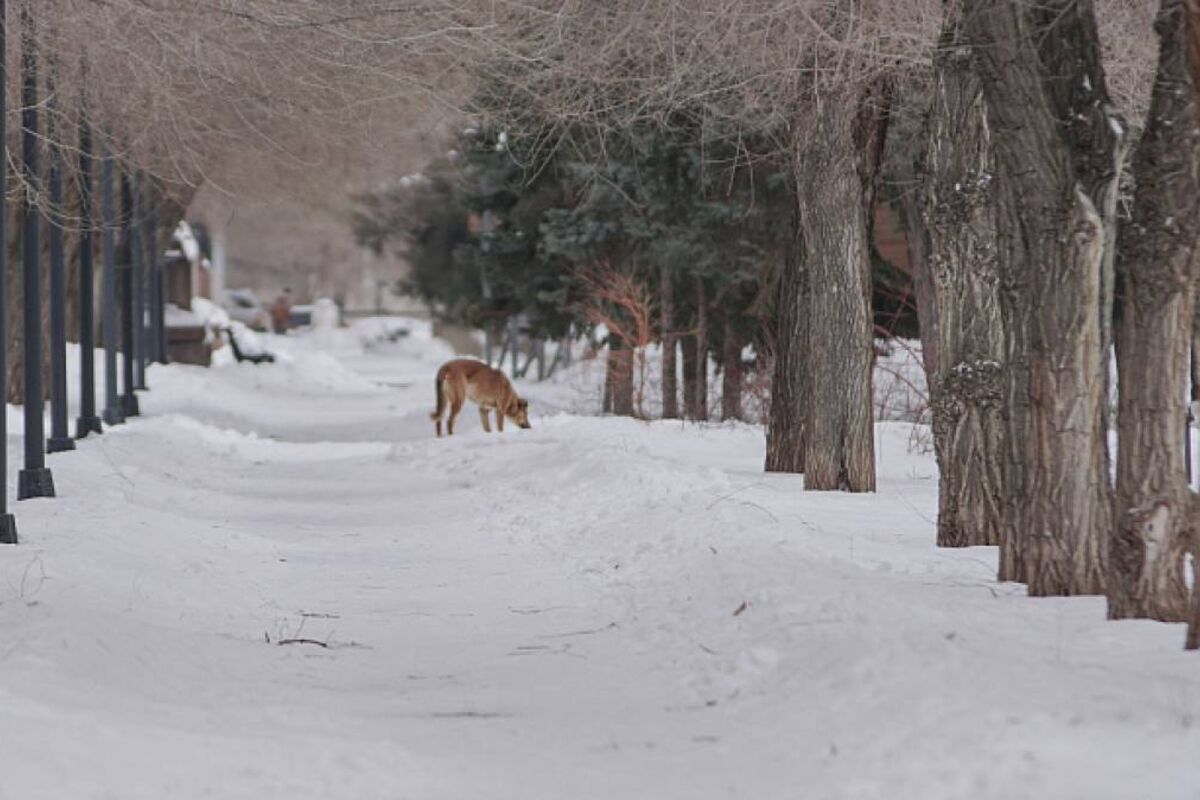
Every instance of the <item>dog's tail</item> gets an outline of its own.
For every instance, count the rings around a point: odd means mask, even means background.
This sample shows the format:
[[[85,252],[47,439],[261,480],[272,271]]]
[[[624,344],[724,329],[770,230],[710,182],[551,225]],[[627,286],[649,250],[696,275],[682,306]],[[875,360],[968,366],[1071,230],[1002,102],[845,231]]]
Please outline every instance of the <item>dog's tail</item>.
[[[443,380],[445,371],[443,367],[437,373],[435,379],[436,410],[430,416],[431,419],[436,421],[441,419],[445,406],[445,402],[443,384]]]

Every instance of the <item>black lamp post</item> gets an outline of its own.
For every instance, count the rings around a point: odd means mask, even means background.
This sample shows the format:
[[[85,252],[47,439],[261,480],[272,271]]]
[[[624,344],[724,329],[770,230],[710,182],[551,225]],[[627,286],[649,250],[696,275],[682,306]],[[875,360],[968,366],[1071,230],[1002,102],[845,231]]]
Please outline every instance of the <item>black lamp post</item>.
[[[80,369],[80,413],[76,423],[76,438],[84,438],[91,432],[102,433],[101,419],[96,414],[94,347],[95,343],[93,238],[91,133],[85,118],[81,115],[79,134],[79,182],[81,206],[80,216],[81,234],[79,268],[80,345],[81,352]]]
[[[155,220],[158,212],[154,197],[154,187],[143,173],[138,180],[138,192],[142,198],[142,283],[140,283],[143,304],[142,325],[137,329],[141,336],[138,340],[138,355],[142,361],[142,384],[139,389],[150,390],[150,375],[145,373],[155,361],[158,349],[155,343],[155,321],[158,311],[155,302],[155,252],[157,248],[155,241],[157,235]]]
[[[103,421],[110,425],[122,424],[125,419],[118,393],[118,373],[117,364],[118,342],[117,277],[116,252],[116,214],[114,192],[114,159],[103,146],[101,160],[101,198],[103,231],[102,235],[103,253],[103,293],[102,302],[103,338],[105,354],[105,406],[103,414]]]
[[[46,446],[47,452],[52,453],[75,449],[74,440],[70,437],[68,427],[66,345],[66,287],[63,218],[65,214],[62,169],[62,150],[57,141],[56,110],[57,103],[52,70],[47,77],[48,98],[47,135],[50,143],[49,150],[50,163],[48,175],[49,209],[46,216],[48,228],[50,267],[51,407],[51,434]]]
[[[7,414],[0,414],[0,544],[18,544],[18,537],[15,517],[8,511],[7,488]],[[7,110],[5,92],[0,92],[0,176],[6,184],[8,159],[6,130]],[[6,52],[7,33],[5,0],[0,0],[0,87],[7,86]],[[7,331],[7,289],[8,269],[0,269],[0,332]],[[7,230],[7,198],[5,192],[0,192],[0,254],[6,255],[8,251]],[[7,344],[0,341],[0,399],[7,400],[8,369]]]
[[[23,130],[22,143],[25,185],[22,201],[23,237],[24,377],[24,467],[18,474],[18,500],[55,496],[52,472],[45,466],[44,413],[42,370],[42,321],[41,317],[40,230],[41,215],[34,202],[34,194],[40,185],[38,177],[38,136],[37,81],[35,42],[29,3],[25,1],[21,8],[23,42],[21,63],[22,75],[21,85]]]
[[[135,272],[134,262],[137,258],[138,249],[133,240],[135,210],[132,187],[128,176],[123,174],[121,180],[122,214],[122,238],[123,262],[120,271],[122,279],[120,283],[121,293],[120,299],[122,315],[122,392],[121,405],[125,418],[139,415],[139,404],[135,389],[135,366],[137,359],[136,351],[134,286]]]
[[[132,203],[132,212],[128,224],[128,238],[130,253],[132,302],[131,311],[133,321],[132,334],[134,389],[139,391],[146,389],[144,372],[145,368],[144,353],[145,348],[144,325],[144,278],[145,274],[142,229],[145,211],[140,179],[134,175],[129,181]]]
[[[166,299],[165,294],[165,268],[161,252],[156,259],[153,287],[155,311],[153,321],[153,334],[155,361],[160,364],[168,364],[165,316]]]

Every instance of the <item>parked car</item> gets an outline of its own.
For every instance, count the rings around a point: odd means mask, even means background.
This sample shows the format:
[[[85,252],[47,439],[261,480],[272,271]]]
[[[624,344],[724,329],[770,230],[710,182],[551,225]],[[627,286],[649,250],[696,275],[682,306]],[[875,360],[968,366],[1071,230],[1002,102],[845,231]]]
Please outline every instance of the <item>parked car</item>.
[[[240,322],[255,330],[266,331],[269,325],[269,315],[263,305],[252,291],[244,289],[232,289],[225,292],[223,306],[231,318]]]
[[[304,303],[303,305],[293,305],[290,310],[289,323],[289,328],[297,328],[310,326],[312,322],[312,315],[313,307]]]

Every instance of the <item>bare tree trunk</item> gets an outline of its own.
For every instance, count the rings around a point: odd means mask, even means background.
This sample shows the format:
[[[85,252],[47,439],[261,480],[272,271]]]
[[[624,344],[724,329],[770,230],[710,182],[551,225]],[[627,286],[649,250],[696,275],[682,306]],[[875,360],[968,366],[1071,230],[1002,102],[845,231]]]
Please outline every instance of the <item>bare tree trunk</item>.
[[[923,210],[929,237],[930,314],[938,321],[932,336],[926,336],[937,355],[929,386],[935,448],[939,467],[938,546],[951,547],[1001,544],[1003,435],[1001,362],[1004,342],[999,303],[994,165],[982,91],[971,69],[960,13],[949,9],[936,57],[932,107],[928,124]],[[1006,548],[1002,572],[1009,574],[1014,553]]]
[[[683,390],[683,404],[684,418],[693,420],[697,418],[696,413],[697,368],[696,349],[687,336],[681,342]]]
[[[799,243],[794,230],[786,248],[778,293],[777,326],[774,332],[774,360],[767,436],[765,470],[769,472],[785,472],[802,473],[804,469],[804,450],[803,355],[807,339],[804,310],[806,304],[804,275],[799,255]],[[798,227],[798,207],[793,217],[793,228]]]
[[[613,398],[612,411],[615,415],[628,416],[633,416],[634,412],[633,391],[633,351],[614,338],[613,343],[610,347],[610,355],[613,372],[612,394]]]
[[[722,420],[739,420],[743,419],[742,408],[742,386],[743,380],[742,345],[739,333],[731,315],[727,314],[724,327],[722,353]]]
[[[1200,586],[1193,586],[1192,592],[1191,607],[1189,611],[1187,630],[1185,640],[1185,650],[1200,650]],[[1193,555],[1198,551],[1193,547]],[[1193,517],[1198,515],[1194,512]]]
[[[702,277],[698,275],[695,278],[695,285],[697,309],[697,320],[695,338],[696,357],[695,390],[694,397],[695,407],[693,419],[700,420],[708,420],[708,353],[707,345],[708,335],[708,305],[705,286]]]
[[[614,388],[616,381],[617,368],[615,355],[611,346],[606,350],[605,361],[605,373],[604,392],[602,404],[602,413],[612,413],[614,405]]]
[[[1192,322],[1191,339],[1191,368],[1190,377],[1191,385],[1190,398],[1193,404],[1193,411],[1196,403],[1200,402],[1200,280],[1197,280],[1193,290],[1193,306],[1194,310]]]
[[[859,110],[854,95],[825,98],[823,105],[814,112],[814,129],[798,143],[797,178],[801,221],[806,252],[808,287],[804,317],[807,331],[805,381],[805,490],[875,491],[872,394],[873,332],[870,305],[870,274],[867,214],[854,137]]]
[[[1200,115],[1200,0],[1185,0],[1184,6],[1185,16],[1185,29],[1188,40],[1188,59],[1192,80],[1194,107]],[[1191,650],[1200,649],[1200,581],[1193,582],[1191,606],[1188,617],[1188,625],[1185,648]],[[1200,562],[1200,505],[1194,498],[1192,516],[1193,524],[1191,550],[1193,559],[1193,571]],[[1200,336],[1200,319],[1193,315],[1193,400],[1197,400],[1197,341]],[[1197,280],[1197,290],[1200,291],[1200,280]]]
[[[1117,220],[1118,179],[1128,148],[1124,122],[1116,115],[1115,107],[1108,95],[1095,21],[1094,0],[1045,0],[1027,6],[1043,70],[1042,86],[1059,121],[1059,131],[1067,147],[1076,175],[1103,223],[1103,251],[1100,274],[1100,348],[1103,355],[1106,411],[1110,376],[1108,366],[1109,354],[1113,346],[1112,324],[1114,299]]]
[[[874,218],[884,152],[895,90],[894,80],[889,76],[883,76],[868,86],[859,100],[857,115],[852,128],[854,146],[858,155],[856,162],[858,174],[862,189],[862,205],[865,217],[866,240],[868,244],[868,260],[874,233]]]
[[[930,261],[931,242],[923,210],[924,187],[920,185],[922,179],[917,177],[927,171],[927,167],[908,163],[901,159],[896,173],[902,186],[901,197],[901,216],[905,229],[906,247],[911,267],[911,276],[916,305],[922,354],[922,364],[928,386],[933,387],[938,367],[938,322],[935,290]]]
[[[1104,113],[1103,107],[1076,106],[1077,96],[1054,90],[1034,42],[1040,42],[1044,51],[1062,47],[1076,54],[1068,75],[1056,74],[1055,80],[1093,89],[1088,96],[1103,94],[1103,73],[1082,72],[1084,65],[1099,62],[1079,55],[1099,47],[1090,0],[1059,0],[1043,4],[1059,14],[1049,28],[1026,15],[1021,5],[988,0],[966,0],[964,14],[985,96],[1003,197],[1000,207],[1002,305],[1006,342],[1003,370],[1009,422],[1005,437],[1004,535],[1022,560],[1010,579],[1025,579],[1031,595],[1095,594],[1103,591],[1112,518],[1105,417],[1106,360],[1101,345],[1102,266],[1106,240],[1105,223],[1091,197],[1083,189],[1077,149],[1083,137],[1070,130],[1081,118],[1091,132],[1090,113]]]
[[[674,330],[674,291],[672,269],[664,265],[660,272],[660,316],[662,355],[662,418],[667,419],[679,418],[679,414],[676,369],[677,337]]]
[[[1197,96],[1197,108],[1200,112],[1200,0],[1184,0],[1185,29],[1188,40],[1188,57],[1189,67],[1192,77],[1193,88]]]
[[[1196,247],[1200,237],[1200,186],[1196,183],[1200,160],[1200,126],[1187,63],[1181,0],[1162,0],[1155,28],[1160,40],[1159,60],[1146,125],[1132,165],[1136,185],[1132,217],[1122,230],[1121,251],[1124,298],[1119,331],[1119,435],[1115,532],[1108,587],[1110,618],[1145,617],[1173,621],[1185,621],[1189,607],[1184,564],[1194,525],[1182,442],[1187,433],[1186,388],[1189,382],[1189,354],[1195,311]]]

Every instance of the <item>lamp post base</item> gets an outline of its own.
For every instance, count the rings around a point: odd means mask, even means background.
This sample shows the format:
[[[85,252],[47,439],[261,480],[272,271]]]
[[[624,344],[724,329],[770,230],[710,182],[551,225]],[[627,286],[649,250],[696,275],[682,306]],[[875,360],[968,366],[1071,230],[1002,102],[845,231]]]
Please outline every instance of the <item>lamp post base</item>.
[[[7,514],[0,514],[0,544],[18,544],[18,539],[17,528],[14,515],[5,513]]]
[[[103,415],[103,420],[105,424],[112,425],[118,425],[125,422],[125,416],[122,410],[118,407],[109,407],[104,410]]]
[[[47,453],[54,453],[75,450],[75,441],[67,435],[63,437],[50,437],[47,441]]]
[[[125,419],[131,417],[140,416],[140,411],[139,402],[137,396],[132,393],[122,396],[122,411]]]
[[[18,476],[18,491],[17,500],[23,500],[44,497],[55,497],[55,489],[51,469],[43,467],[34,469],[22,469]]]
[[[76,427],[76,439],[83,439],[91,433],[99,434],[103,433],[103,427],[100,417],[93,415],[88,417],[81,416],[77,418]]]

